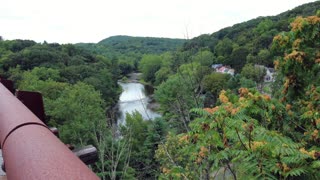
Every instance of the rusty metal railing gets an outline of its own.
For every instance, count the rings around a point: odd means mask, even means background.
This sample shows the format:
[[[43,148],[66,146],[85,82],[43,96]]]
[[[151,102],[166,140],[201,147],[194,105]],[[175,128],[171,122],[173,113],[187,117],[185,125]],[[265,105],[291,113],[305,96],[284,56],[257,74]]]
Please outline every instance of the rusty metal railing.
[[[77,157],[50,131],[48,127],[21,102],[5,87],[0,82],[0,137],[1,147],[5,164],[6,173],[9,180],[24,179],[95,179],[99,178]]]

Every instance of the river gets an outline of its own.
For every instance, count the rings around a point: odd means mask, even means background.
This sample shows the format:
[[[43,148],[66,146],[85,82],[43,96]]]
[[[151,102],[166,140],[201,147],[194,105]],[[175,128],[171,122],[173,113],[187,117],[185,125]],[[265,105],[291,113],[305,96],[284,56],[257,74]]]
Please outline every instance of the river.
[[[138,111],[142,116],[145,120],[151,120],[157,117],[161,117],[161,115],[148,108],[148,105],[150,101],[150,98],[146,94],[145,87],[141,83],[135,82],[129,82],[127,83],[119,82],[119,84],[122,88],[122,92],[119,99],[119,108],[118,123],[120,124],[124,124],[126,115],[126,113],[131,113],[135,111]]]

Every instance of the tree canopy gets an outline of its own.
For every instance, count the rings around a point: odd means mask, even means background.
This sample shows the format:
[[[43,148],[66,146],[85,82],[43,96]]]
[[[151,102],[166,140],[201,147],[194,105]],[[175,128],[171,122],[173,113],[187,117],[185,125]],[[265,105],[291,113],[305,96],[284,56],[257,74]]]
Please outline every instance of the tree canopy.
[[[278,83],[282,84],[275,94],[274,98],[246,88],[240,88],[236,94],[230,91],[222,90],[219,96],[219,102],[214,108],[196,108],[191,111],[198,115],[189,125],[189,132],[177,134],[168,134],[166,143],[160,146],[156,152],[156,156],[162,167],[161,178],[208,179],[221,176],[221,168],[225,169],[229,177],[236,179],[248,178],[257,179],[278,179],[295,178],[316,179],[320,178],[319,167],[320,150],[319,143],[320,138],[319,133],[320,124],[319,105],[320,101],[319,64],[319,57],[320,37],[319,33],[320,21],[320,13],[316,16],[310,16],[305,18],[299,17],[291,23],[291,31],[277,35],[273,40],[273,45],[283,56],[279,57],[275,64],[278,74]],[[253,65],[248,65],[244,67],[254,71]],[[250,73],[244,76],[251,77]]]

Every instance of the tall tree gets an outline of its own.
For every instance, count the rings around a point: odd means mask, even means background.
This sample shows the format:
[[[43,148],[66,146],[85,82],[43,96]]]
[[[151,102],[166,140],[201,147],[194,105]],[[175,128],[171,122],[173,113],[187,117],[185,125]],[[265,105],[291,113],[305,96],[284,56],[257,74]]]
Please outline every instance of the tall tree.
[[[305,18],[299,17],[291,24],[292,28],[290,32],[281,34],[274,38],[274,47],[284,53],[284,57],[280,57],[275,63],[278,70],[279,76],[283,83],[280,94],[280,99],[261,94],[255,90],[240,88],[237,95],[227,91],[221,91],[219,98],[220,104],[213,108],[195,109],[192,110],[199,116],[189,124],[190,131],[180,134],[169,134],[166,144],[160,145],[156,154],[162,166],[162,172],[161,177],[170,179],[177,178],[192,179],[196,178],[211,179],[221,175],[221,169],[227,172],[227,176],[234,179],[248,178],[253,179],[288,179],[292,178],[303,179],[320,179],[320,174],[318,170],[320,166],[319,162],[320,154],[319,140],[320,116],[319,112],[320,96],[319,69],[320,57],[319,53],[320,41],[319,29],[320,25],[320,12],[318,15]]]
[[[140,70],[143,74],[143,79],[147,82],[149,82],[153,84],[155,81],[155,74],[161,67],[162,61],[160,56],[158,55],[145,55],[141,60],[140,65],[139,63],[139,68]]]

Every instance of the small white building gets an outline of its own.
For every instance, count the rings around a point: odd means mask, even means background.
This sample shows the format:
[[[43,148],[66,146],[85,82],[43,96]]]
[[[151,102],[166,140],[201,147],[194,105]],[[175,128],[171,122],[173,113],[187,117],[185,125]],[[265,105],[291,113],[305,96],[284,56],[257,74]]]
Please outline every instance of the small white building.
[[[275,72],[274,68],[266,68],[266,74],[264,78],[264,81],[267,82],[274,82],[275,80]]]
[[[223,73],[225,74],[229,74],[233,76],[235,71],[235,70],[229,67],[225,66],[222,64],[213,64],[211,67],[217,72]]]
[[[275,72],[274,68],[270,68],[260,65],[255,65],[255,67],[262,68],[266,70],[266,75],[264,77],[264,82],[274,82],[275,80]]]

